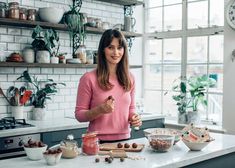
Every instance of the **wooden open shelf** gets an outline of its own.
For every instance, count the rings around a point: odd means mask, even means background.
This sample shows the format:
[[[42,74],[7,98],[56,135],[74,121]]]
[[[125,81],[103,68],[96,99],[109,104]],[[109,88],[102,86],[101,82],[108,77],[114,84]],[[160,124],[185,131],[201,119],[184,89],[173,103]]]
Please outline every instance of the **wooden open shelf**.
[[[38,25],[42,27],[43,28],[48,28],[46,29],[52,28],[57,30],[68,31],[67,26],[64,24],[55,24],[47,22],[37,21],[20,20],[5,18],[0,18],[0,25],[5,25],[19,27],[26,27],[33,28],[37,26]],[[86,27],[86,30],[88,34],[101,34],[105,31],[104,29],[100,29],[92,27]],[[131,32],[122,31],[126,38],[127,37],[140,37],[141,35],[142,34]]]
[[[127,6],[132,5],[143,5],[144,3],[140,1],[136,0],[95,0],[98,1],[106,2],[116,4]]]
[[[52,64],[48,63],[50,64],[42,63],[32,63],[16,62],[0,62],[0,67],[32,67],[49,68],[94,68],[98,65],[94,64]],[[130,68],[142,68],[142,65],[131,65]]]

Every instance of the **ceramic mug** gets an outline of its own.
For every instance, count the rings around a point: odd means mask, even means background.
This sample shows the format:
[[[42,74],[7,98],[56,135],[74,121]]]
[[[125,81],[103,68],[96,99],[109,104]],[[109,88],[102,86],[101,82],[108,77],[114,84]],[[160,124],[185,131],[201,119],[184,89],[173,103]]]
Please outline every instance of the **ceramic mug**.
[[[136,19],[130,16],[125,16],[124,21],[124,30],[127,31],[133,32],[133,29],[136,23]]]

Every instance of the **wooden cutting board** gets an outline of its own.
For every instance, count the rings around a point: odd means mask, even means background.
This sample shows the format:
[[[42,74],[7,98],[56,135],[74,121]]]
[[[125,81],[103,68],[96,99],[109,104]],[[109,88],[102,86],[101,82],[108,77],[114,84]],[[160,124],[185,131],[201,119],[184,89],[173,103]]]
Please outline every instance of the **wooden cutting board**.
[[[99,151],[99,153],[97,154],[102,155],[108,155],[115,158],[127,158],[127,155],[125,151],[123,150],[112,150],[110,151]]]
[[[122,148],[118,148],[117,145],[119,143],[103,143],[105,144],[100,144],[99,148],[101,152],[102,151],[106,151],[115,150],[119,150],[121,149],[127,152],[138,152],[142,151],[143,147],[144,149],[144,144],[137,144],[137,148],[133,148],[131,143],[129,144],[130,146],[129,148],[125,148],[124,145],[124,143],[122,143],[123,147]]]

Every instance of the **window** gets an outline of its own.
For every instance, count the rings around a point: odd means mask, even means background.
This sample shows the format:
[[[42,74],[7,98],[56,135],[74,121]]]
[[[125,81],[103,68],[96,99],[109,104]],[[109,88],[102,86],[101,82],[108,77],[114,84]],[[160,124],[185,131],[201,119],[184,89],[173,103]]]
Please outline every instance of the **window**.
[[[208,107],[202,111],[202,119],[206,121],[210,121],[216,124],[221,124],[222,120],[222,100],[223,78],[223,46],[224,0],[145,0],[145,45],[146,43],[144,62],[144,88],[145,108],[146,112],[156,113],[160,113],[172,118],[177,118],[177,107],[172,98],[172,85],[174,81],[181,76],[189,77],[195,75],[206,75],[217,80],[216,86],[208,89],[206,94],[208,101]]]

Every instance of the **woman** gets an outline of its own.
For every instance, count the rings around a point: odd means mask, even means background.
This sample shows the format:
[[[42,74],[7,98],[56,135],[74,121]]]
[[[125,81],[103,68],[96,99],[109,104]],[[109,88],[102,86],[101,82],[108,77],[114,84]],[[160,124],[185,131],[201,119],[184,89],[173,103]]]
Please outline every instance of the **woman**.
[[[130,138],[130,126],[138,127],[142,125],[142,122],[139,115],[135,114],[135,103],[134,99],[135,89],[135,83],[133,75],[129,72],[127,44],[123,35],[118,30],[110,29],[104,32],[99,43],[98,54],[98,62],[97,69],[86,73],[81,77],[78,90],[75,114],[78,121],[83,122],[89,122],[88,132],[96,131],[101,142],[124,140]]]

